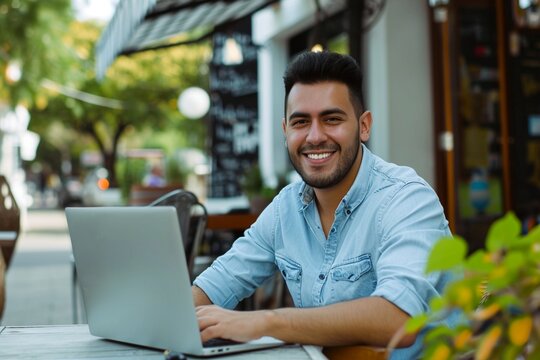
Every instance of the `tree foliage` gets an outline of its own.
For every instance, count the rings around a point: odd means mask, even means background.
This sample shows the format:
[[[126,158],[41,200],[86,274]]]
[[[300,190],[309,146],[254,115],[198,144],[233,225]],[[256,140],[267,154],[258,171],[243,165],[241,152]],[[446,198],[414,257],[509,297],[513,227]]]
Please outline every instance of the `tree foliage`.
[[[119,103],[119,107],[102,106],[82,100],[76,96],[69,96],[49,90],[43,89],[43,98],[49,100],[35,106],[31,111],[33,128],[45,133],[54,123],[58,123],[82,136],[90,138],[101,153],[114,185],[116,181],[115,167],[121,140],[130,129],[140,131],[146,129],[160,130],[167,129],[185,134],[179,141],[179,146],[203,147],[205,136],[204,124],[186,119],[178,111],[176,106],[177,98],[182,89],[192,86],[207,88],[207,78],[205,69],[210,49],[207,43],[188,47],[141,53],[128,57],[119,57],[108,71],[104,80],[96,81],[94,70],[94,46],[102,29],[98,25],[90,22],[73,22],[69,31],[65,37],[65,41],[77,56],[71,65],[75,72],[69,85],[86,94],[90,94],[113,100]]]
[[[0,0],[0,71],[2,75],[0,79],[0,102],[5,102],[12,106],[21,103],[29,105],[35,101],[43,78],[54,78],[61,81],[70,77],[67,65],[70,61],[71,56],[69,47],[64,45],[64,37],[72,17],[71,0],[42,1],[36,0]],[[19,65],[23,75],[19,81],[11,81],[6,75],[6,69],[11,62]]]

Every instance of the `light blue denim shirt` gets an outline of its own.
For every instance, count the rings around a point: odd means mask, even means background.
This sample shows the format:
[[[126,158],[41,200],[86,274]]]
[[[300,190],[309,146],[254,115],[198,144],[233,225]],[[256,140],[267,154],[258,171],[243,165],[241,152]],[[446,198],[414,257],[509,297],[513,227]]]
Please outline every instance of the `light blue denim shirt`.
[[[440,294],[448,279],[446,274],[425,274],[425,264],[429,253],[435,242],[442,237],[451,235],[442,207],[433,189],[410,168],[385,162],[363,146],[363,157],[361,167],[353,185],[336,209],[334,222],[327,238],[323,232],[312,188],[302,182],[291,184],[283,189],[244,235],[235,241],[230,251],[218,259],[193,282],[203,290],[213,303],[226,308],[234,308],[240,300],[250,295],[254,290],[277,270],[282,273],[296,307],[315,307],[368,296],[377,296],[385,298],[412,316],[428,310],[429,300]],[[421,336],[412,347],[393,351],[392,359],[412,359],[419,356],[421,348]]]

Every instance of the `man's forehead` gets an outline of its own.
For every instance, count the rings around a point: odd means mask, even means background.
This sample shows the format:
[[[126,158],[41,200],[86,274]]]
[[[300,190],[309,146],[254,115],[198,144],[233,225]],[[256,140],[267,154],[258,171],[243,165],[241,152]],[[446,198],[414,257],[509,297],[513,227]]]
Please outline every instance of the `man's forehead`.
[[[348,94],[348,89],[345,84],[338,82],[328,82],[319,82],[310,84],[302,83],[297,83],[292,87],[287,100],[287,113],[290,113],[291,111],[322,110],[328,107],[335,108],[341,108],[345,110],[352,106]]]

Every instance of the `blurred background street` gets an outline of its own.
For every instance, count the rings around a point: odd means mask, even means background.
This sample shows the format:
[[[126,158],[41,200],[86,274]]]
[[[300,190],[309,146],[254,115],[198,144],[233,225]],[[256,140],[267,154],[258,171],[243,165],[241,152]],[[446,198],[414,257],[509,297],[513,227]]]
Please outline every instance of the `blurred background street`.
[[[7,273],[7,295],[6,306],[1,323],[5,325],[58,324],[69,324],[73,322],[72,312],[71,281],[71,248],[64,211],[59,209],[35,209],[31,208],[28,212],[25,231],[21,234],[13,260]]]

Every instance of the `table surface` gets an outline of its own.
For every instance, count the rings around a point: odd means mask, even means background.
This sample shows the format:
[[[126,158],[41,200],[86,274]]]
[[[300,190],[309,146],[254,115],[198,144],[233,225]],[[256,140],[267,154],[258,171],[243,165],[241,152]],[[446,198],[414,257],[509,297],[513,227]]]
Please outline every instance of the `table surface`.
[[[163,351],[130,345],[95,337],[90,334],[87,325],[62,325],[58,326],[10,326],[0,327],[0,359],[28,359],[32,358],[47,359],[134,359],[142,360],[164,359]],[[288,360],[322,360],[326,359],[318,347],[310,346],[287,345],[277,348],[213,358],[212,359],[241,359],[268,360],[273,359]]]

